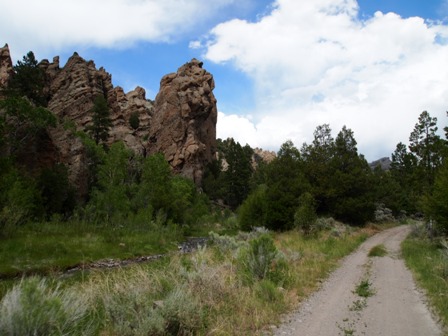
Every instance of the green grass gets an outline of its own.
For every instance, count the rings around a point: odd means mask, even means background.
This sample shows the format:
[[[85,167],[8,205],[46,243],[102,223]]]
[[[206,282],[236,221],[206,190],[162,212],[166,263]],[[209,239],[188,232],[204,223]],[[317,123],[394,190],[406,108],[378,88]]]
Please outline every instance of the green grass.
[[[384,245],[382,243],[381,245],[377,245],[371,248],[371,249],[368,254],[369,257],[382,257],[386,255],[387,255],[387,251]]]
[[[272,234],[279,253],[267,266],[269,270],[264,277],[254,277],[249,283],[241,272],[241,264],[245,260],[241,250],[251,246],[247,241],[248,233],[229,238],[224,238],[214,245],[187,255],[171,255],[156,262],[109,270],[94,270],[85,276],[81,273],[68,279],[49,274],[45,277],[63,290],[76,294],[82,302],[88,302],[88,315],[98,334],[110,335],[143,334],[149,330],[154,335],[170,334],[221,335],[250,335],[259,334],[268,326],[280,321],[280,316],[296,306],[298,302],[318,287],[319,281],[327,277],[330,271],[337,267],[339,259],[354,250],[369,235],[361,230],[352,230],[335,238],[328,230],[311,237],[305,237],[296,231]],[[19,280],[0,281],[0,298],[14,286],[20,286]],[[129,231],[121,236],[117,234],[107,236],[115,245],[132,236]],[[73,242],[85,236],[86,231],[72,229],[71,234]],[[105,231],[89,233],[97,241],[102,241],[100,234]],[[49,236],[52,231],[46,227],[44,237]],[[24,289],[14,287],[19,294]],[[54,229],[56,234],[62,230]]]
[[[126,259],[138,256],[162,253],[177,248],[176,242],[183,240],[183,233],[179,226],[171,225],[164,226],[108,227],[97,227],[85,224],[69,222],[70,223],[44,223],[25,226],[20,228],[11,236],[7,238],[0,238],[0,278],[6,278],[23,274],[46,274],[73,266],[88,263],[105,258],[120,259]]]
[[[371,283],[366,279],[364,280],[363,280],[356,286],[355,293],[359,296],[365,298],[367,298],[373,296],[375,293],[371,286]]]
[[[425,289],[432,306],[439,316],[445,327],[445,331],[448,335],[448,260],[447,249],[440,244],[424,239],[415,239],[409,238],[402,243],[402,253],[407,265],[412,271],[417,282]]]

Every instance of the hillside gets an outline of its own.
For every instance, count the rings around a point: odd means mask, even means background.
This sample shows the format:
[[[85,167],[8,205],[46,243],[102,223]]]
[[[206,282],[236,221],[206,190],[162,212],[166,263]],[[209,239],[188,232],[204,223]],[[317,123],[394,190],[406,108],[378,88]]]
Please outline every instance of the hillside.
[[[107,141],[109,145],[120,140],[136,153],[143,155],[162,152],[174,170],[193,180],[200,186],[205,165],[211,161],[215,151],[217,113],[216,100],[213,94],[214,84],[213,76],[202,68],[202,62],[194,59],[180,67],[177,72],[166,75],[161,79],[160,90],[154,101],[147,99],[144,88],[138,87],[126,94],[120,86],[114,87],[112,83],[112,76],[103,68],[97,69],[94,62],[85,60],[75,52],[61,68],[59,62],[59,57],[54,57],[52,62],[45,60],[39,61],[38,66],[44,72],[44,84],[43,93],[46,106],[56,117],[58,122],[56,127],[47,129],[45,134],[40,134],[38,138],[30,139],[25,152],[21,153],[22,160],[27,166],[49,167],[60,162],[68,167],[70,181],[78,187],[78,192],[82,195],[86,195],[88,178],[86,150],[74,131],[84,130],[91,124],[94,101],[97,96],[104,96],[110,111],[111,125]],[[14,76],[13,66],[8,45],[4,45],[0,50],[0,88],[5,89],[10,78]],[[132,127],[129,119],[137,117],[136,126]]]

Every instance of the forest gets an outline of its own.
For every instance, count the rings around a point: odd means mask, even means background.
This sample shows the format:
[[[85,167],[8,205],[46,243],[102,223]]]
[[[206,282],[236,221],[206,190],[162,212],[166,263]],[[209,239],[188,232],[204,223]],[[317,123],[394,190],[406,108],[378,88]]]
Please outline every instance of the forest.
[[[89,160],[89,190],[87,198],[76,197],[76,186],[70,185],[66,168],[61,164],[38,170],[23,165],[22,155],[34,155],[25,150],[29,140],[56,124],[56,118],[46,107],[46,99],[43,90],[44,78],[32,51],[13,67],[14,73],[0,100],[0,167],[0,233],[5,236],[27,222],[43,222],[56,218],[62,221],[80,220],[95,225],[113,226],[154,220],[157,216],[175,225],[193,227],[212,212],[217,211],[216,204],[237,213],[239,227],[245,231],[257,226],[279,231],[297,228],[310,232],[318,217],[332,217],[350,225],[359,226],[387,215],[396,218],[419,216],[433,222],[440,233],[448,231],[448,169],[446,159],[448,148],[448,127],[444,128],[444,139],[438,131],[438,120],[425,111],[421,113],[409,137],[409,145],[400,142],[391,156],[391,169],[385,170],[378,166],[372,169],[358,150],[354,132],[345,125],[334,138],[329,124],[316,126],[312,143],[304,143],[299,148],[287,139],[272,162],[252,162],[253,150],[247,145],[243,146],[233,139],[218,140],[218,159],[207,167],[202,187],[198,188],[189,180],[172,173],[162,154],[141,158],[119,142],[107,146],[106,141],[110,127],[109,111],[104,97],[98,95],[92,111],[92,124],[84,130],[73,130],[87,149]],[[68,121],[64,127],[73,127]]]

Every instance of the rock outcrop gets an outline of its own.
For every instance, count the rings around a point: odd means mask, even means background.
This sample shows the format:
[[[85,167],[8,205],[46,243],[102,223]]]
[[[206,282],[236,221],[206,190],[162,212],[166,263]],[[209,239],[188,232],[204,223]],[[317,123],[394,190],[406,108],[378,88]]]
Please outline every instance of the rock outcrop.
[[[369,165],[372,170],[376,168],[378,165],[382,170],[386,171],[390,170],[391,166],[391,162],[392,163],[389,157],[384,157],[382,158],[377,160],[370,163],[369,164]]]
[[[3,48],[0,48],[0,89],[6,87],[6,85],[9,79],[13,72],[13,66],[8,45],[7,43]]]
[[[212,75],[202,68],[203,63],[194,59],[178,69],[177,73],[168,74],[162,78],[159,92],[155,101],[154,113],[150,128],[150,140],[149,149],[151,153],[162,152],[167,160],[175,170],[192,179],[199,185],[201,182],[205,165],[212,161],[215,152],[217,112],[216,101],[212,91],[215,85]]]
[[[252,157],[252,165],[255,170],[258,167],[261,162],[268,163],[272,162],[276,157],[276,153],[273,151],[267,151],[257,147],[258,148],[253,149],[254,153]]]
[[[147,137],[153,106],[152,101],[146,100],[145,90],[139,87],[127,94],[119,87],[114,87],[112,83],[112,76],[102,68],[97,69],[93,61],[86,61],[75,52],[63,68],[59,68],[59,57],[54,57],[52,64],[47,60],[40,61],[39,66],[45,71],[46,83],[45,92],[49,99],[48,108],[57,116],[59,123],[57,128],[47,130],[59,154],[55,161],[64,163],[68,168],[71,182],[76,185],[80,195],[86,195],[88,187],[88,164],[85,149],[79,138],[75,136],[73,131],[67,130],[66,124],[70,124],[77,130],[84,130],[91,121],[95,97],[99,95],[106,97],[110,111],[112,124],[108,144],[121,140],[136,153],[142,154],[146,152],[144,138]],[[129,119],[134,112],[139,118],[139,126],[136,130],[130,126]]]
[[[217,115],[216,100],[213,94],[214,82],[212,75],[202,68],[202,63],[194,59],[180,68],[177,73],[166,75],[161,81],[160,90],[155,102],[148,100],[144,89],[140,87],[127,93],[120,87],[113,87],[112,76],[102,68],[97,69],[93,61],[86,61],[75,52],[62,69],[59,64],[59,57],[55,57],[52,62],[43,59],[38,66],[44,71],[46,83],[44,93],[48,101],[48,109],[54,113],[58,120],[58,127],[47,130],[48,139],[46,141],[51,149],[46,161],[60,162],[67,166],[70,180],[76,187],[80,196],[85,196],[88,190],[89,164],[86,150],[74,131],[84,130],[91,122],[95,96],[102,95],[107,99],[112,123],[108,140],[109,144],[120,140],[136,153],[143,155],[162,152],[176,172],[192,179],[199,185],[202,179],[204,166],[213,159],[215,148]],[[0,49],[0,85],[5,85],[13,72],[13,68],[8,46]],[[131,118],[138,118],[138,122],[130,123]]]

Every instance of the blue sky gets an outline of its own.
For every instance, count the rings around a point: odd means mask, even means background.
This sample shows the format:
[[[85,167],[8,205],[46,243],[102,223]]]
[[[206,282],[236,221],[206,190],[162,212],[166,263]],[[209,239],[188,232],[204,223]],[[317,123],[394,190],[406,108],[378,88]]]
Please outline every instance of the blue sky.
[[[448,94],[448,0],[261,0],[64,0],[24,0],[20,1],[0,0],[0,44],[9,43],[14,63],[31,49],[39,60],[60,55],[62,64],[76,51],[87,60],[93,59],[98,68],[102,65],[112,76],[114,85],[122,86],[127,92],[138,85],[146,88],[147,98],[154,99],[158,91],[160,79],[194,57],[204,61],[204,67],[214,75],[216,84],[215,95],[218,101],[218,137],[231,136],[242,143],[277,151],[282,142],[291,139],[299,148],[303,142],[310,142],[316,126],[328,122],[335,135],[345,125],[354,130],[359,150],[369,160],[390,155],[399,141],[406,142],[420,113],[425,110],[438,118],[440,130],[447,124]]]

